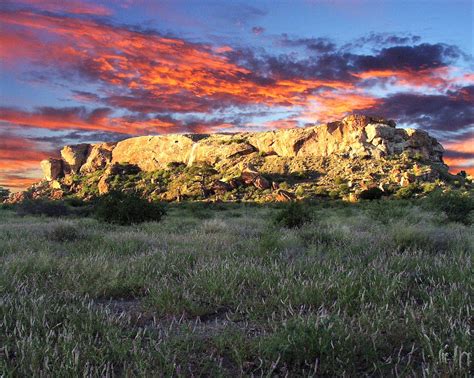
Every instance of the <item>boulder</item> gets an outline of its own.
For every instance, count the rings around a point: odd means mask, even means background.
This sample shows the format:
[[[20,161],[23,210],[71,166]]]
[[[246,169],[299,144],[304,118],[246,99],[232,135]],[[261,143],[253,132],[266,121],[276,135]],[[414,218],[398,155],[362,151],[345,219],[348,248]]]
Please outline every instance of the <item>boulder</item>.
[[[263,190],[271,188],[271,183],[264,177],[258,172],[252,164],[248,164],[241,174],[240,179],[247,185],[253,185],[257,188]]]
[[[211,188],[214,193],[219,194],[223,194],[227,192],[232,190],[232,187],[227,183],[219,180],[215,180],[211,185]]]
[[[104,168],[111,163],[112,157],[112,152],[116,144],[117,143],[102,143],[100,144],[95,144],[91,146],[89,153],[85,162],[80,169],[80,173],[90,173],[100,169]]]
[[[276,194],[275,199],[278,202],[289,202],[294,200],[295,198],[295,196],[291,193],[287,191],[280,189],[279,189]]]
[[[168,164],[173,163],[187,163],[195,142],[203,136],[183,135],[162,135],[158,136],[146,136],[131,138],[118,142],[112,152],[112,164],[117,163],[128,163],[138,165],[143,171],[152,171],[167,168]]]
[[[56,180],[62,177],[63,175],[63,163],[61,159],[51,158],[44,160],[40,163],[44,178],[49,181]]]
[[[236,178],[232,178],[227,182],[231,189],[236,189],[242,185],[242,181],[241,180]]]
[[[98,190],[100,195],[102,195],[106,194],[110,192],[110,183],[109,185],[110,177],[111,177],[110,173],[105,173],[100,179],[98,183]]]
[[[72,173],[74,174],[79,172],[82,165],[85,163],[88,156],[90,145],[88,144],[80,144],[76,145],[65,146],[61,151],[61,155],[64,163],[64,173]]]
[[[234,158],[250,154],[256,151],[256,148],[252,145],[246,142],[243,137],[239,137],[239,134],[235,135],[213,135],[213,136],[202,140],[195,144],[190,151],[187,163],[188,166],[198,163],[205,163],[211,165],[215,165],[221,161],[234,159]]]
[[[408,172],[403,172],[403,173],[400,180],[400,186],[404,187],[409,186],[409,184],[416,182],[416,176]]]
[[[258,189],[265,190],[270,188],[271,186],[270,182],[267,179],[260,175],[258,175],[254,180],[253,182],[254,186]]]
[[[210,185],[201,183],[203,197],[236,189],[243,185],[254,186],[261,190],[274,190],[268,198],[284,201],[293,199],[291,193],[280,190],[279,185],[268,178],[278,181],[289,181],[292,186],[297,180],[313,181],[315,185],[340,191],[340,178],[347,180],[350,191],[359,194],[359,190],[365,190],[364,182],[383,183],[392,187],[425,181],[433,182],[440,177],[438,168],[447,169],[442,160],[444,150],[437,140],[422,130],[397,129],[394,122],[381,118],[354,114],[337,121],[309,127],[262,132],[168,135],[146,136],[131,138],[115,143],[86,144],[66,147],[61,151],[62,159],[49,159],[41,163],[50,191],[52,187],[72,193],[80,193],[82,180],[68,173],[89,174],[99,170],[104,172],[98,183],[96,174],[87,178],[91,185],[98,185],[100,194],[108,193],[114,176],[128,175],[143,171],[167,171],[151,175],[143,175],[143,179],[137,185],[146,185],[150,179],[152,187],[158,186],[160,198],[178,198],[175,193],[187,195],[191,198],[199,193],[196,180],[202,180],[207,177],[206,183],[216,180]],[[243,198],[251,192],[261,199],[262,195],[251,190],[236,196]],[[119,180],[118,185],[133,185],[133,181]],[[191,181],[188,194],[186,184]],[[147,185],[148,196],[152,189]],[[312,195],[312,190],[302,196]],[[227,181],[226,177],[235,177]]]

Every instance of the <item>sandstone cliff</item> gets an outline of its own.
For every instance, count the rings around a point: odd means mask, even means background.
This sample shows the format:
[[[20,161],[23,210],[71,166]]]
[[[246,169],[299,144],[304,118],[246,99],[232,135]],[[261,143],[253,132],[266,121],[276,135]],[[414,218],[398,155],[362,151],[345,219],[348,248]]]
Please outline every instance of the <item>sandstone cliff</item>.
[[[312,127],[264,132],[225,134],[196,134],[145,136],[127,139],[117,143],[85,144],[64,147],[61,152],[61,159],[49,159],[40,163],[46,180],[35,190],[49,196],[76,195],[86,197],[103,194],[111,190],[137,190],[151,198],[170,200],[186,198],[196,199],[215,198],[234,200],[280,200],[326,194],[356,198],[362,191],[378,186],[382,192],[393,193],[400,187],[423,182],[441,182],[448,169],[443,162],[443,147],[425,131],[397,128],[394,122],[375,117],[352,115],[339,121]]]

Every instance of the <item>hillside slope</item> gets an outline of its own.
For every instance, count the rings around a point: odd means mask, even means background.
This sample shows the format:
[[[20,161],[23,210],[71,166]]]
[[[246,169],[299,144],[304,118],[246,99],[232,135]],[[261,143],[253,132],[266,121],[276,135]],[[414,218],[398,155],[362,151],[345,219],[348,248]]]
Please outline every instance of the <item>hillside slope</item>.
[[[215,200],[280,201],[317,196],[326,196],[356,200],[360,197],[395,194],[403,187],[407,191],[424,191],[464,178],[450,175],[443,161],[443,147],[425,131],[397,128],[394,121],[360,115],[351,115],[339,121],[312,127],[262,132],[247,132],[231,134],[195,134],[148,136],[130,138],[116,143],[86,144],[67,146],[61,150],[61,158],[51,158],[41,162],[45,179],[27,192],[34,197],[59,198],[72,195],[87,199],[115,190],[137,191],[147,198],[159,200]]]

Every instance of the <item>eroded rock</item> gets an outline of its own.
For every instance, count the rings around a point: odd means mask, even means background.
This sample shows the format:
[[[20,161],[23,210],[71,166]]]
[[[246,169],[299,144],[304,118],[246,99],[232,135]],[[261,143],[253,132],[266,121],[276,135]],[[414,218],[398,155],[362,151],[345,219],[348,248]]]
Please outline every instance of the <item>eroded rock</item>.
[[[61,154],[63,162],[63,171],[65,174],[72,173],[78,173],[82,165],[86,162],[89,152],[90,144],[79,144],[75,145],[66,146],[61,150]]]
[[[349,192],[358,193],[370,184],[382,187],[404,186],[415,183],[440,179],[439,170],[447,170],[442,159],[444,148],[428,133],[419,130],[397,129],[394,121],[360,115],[350,115],[340,121],[309,127],[263,132],[224,134],[201,134],[144,136],[126,139],[117,143],[103,143],[87,145],[66,146],[61,152],[62,159],[48,159],[41,163],[49,190],[63,190],[75,193],[81,193],[81,186],[96,185],[93,189],[104,195],[109,191],[113,182],[114,187],[126,184],[128,189],[134,185],[148,195],[170,200],[176,197],[176,193],[194,198],[201,196],[205,198],[232,190],[234,199],[248,200],[263,195],[282,201],[291,200],[296,187],[302,186],[305,195],[317,195],[315,187],[323,186],[347,196]],[[210,168],[196,175],[202,180],[200,191],[192,169],[203,166]],[[87,180],[82,180],[77,174],[87,176]],[[248,186],[253,186],[260,190],[256,191]]]
[[[40,163],[44,178],[48,181],[56,180],[61,177],[63,176],[63,163],[61,159],[51,158],[44,160]]]

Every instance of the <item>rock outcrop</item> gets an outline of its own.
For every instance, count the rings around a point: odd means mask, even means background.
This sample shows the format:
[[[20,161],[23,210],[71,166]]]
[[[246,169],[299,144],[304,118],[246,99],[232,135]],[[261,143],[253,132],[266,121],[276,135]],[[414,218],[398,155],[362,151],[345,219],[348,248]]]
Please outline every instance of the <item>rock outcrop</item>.
[[[86,144],[78,144],[80,145],[65,146],[61,151],[61,155],[63,162],[64,173],[74,173],[72,174],[78,173],[83,164],[85,163],[88,157],[90,149],[90,145]]]
[[[116,143],[84,144],[64,147],[61,151],[61,159],[50,159],[40,162],[47,182],[61,180],[61,187],[69,188],[70,194],[84,193],[84,185],[73,180],[86,180],[88,188],[93,188],[88,195],[108,193],[115,185],[127,189],[134,188],[153,198],[194,198],[201,192],[224,196],[230,199],[245,199],[245,195],[252,190],[262,192],[267,200],[289,200],[295,197],[291,194],[292,185],[297,181],[304,189],[304,193],[319,193],[344,186],[343,191],[347,194],[366,189],[369,184],[384,187],[403,186],[422,181],[432,182],[440,177],[439,171],[447,171],[443,161],[443,147],[425,131],[396,128],[395,122],[376,117],[352,115],[338,121],[311,127],[263,132],[224,134],[188,134],[133,137]],[[310,187],[320,187],[310,191]]]
[[[48,181],[56,180],[57,179],[63,176],[63,160],[54,158],[50,158],[45,160],[41,161],[40,165],[43,172],[44,178]]]

